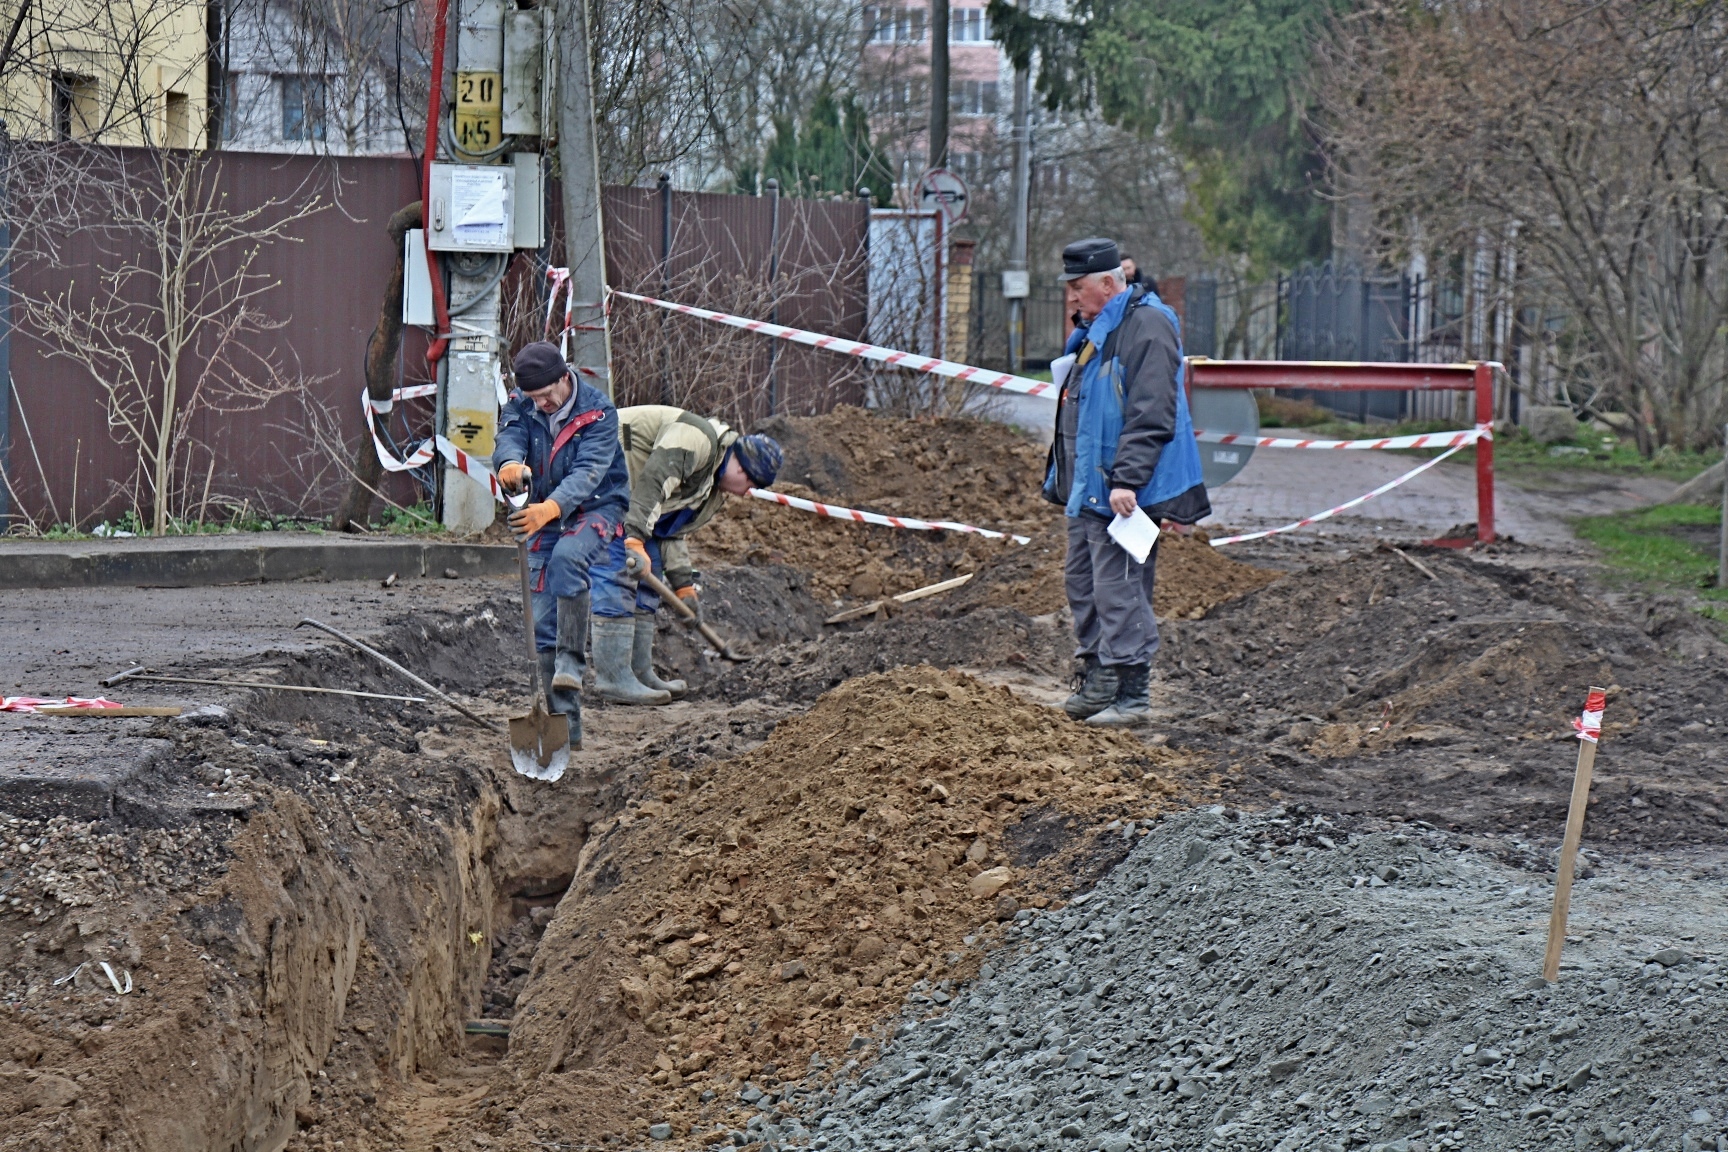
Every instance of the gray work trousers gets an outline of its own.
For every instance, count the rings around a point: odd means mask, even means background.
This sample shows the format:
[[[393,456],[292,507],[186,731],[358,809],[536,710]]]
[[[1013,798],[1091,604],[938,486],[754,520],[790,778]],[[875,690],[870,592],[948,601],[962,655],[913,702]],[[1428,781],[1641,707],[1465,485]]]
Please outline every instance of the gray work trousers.
[[[1104,666],[1150,664],[1161,643],[1152,607],[1157,545],[1142,566],[1108,535],[1108,520],[1084,514],[1068,519],[1068,537],[1064,579],[1066,596],[1074,617],[1078,657],[1096,656]]]

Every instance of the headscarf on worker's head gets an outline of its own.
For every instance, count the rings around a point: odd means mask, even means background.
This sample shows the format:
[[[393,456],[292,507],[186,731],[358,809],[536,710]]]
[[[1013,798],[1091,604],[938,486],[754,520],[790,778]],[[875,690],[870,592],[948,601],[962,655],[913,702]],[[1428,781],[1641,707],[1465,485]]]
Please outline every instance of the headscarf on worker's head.
[[[742,436],[734,442],[729,451],[737,459],[754,486],[764,488],[771,486],[783,464],[784,458],[783,450],[776,440],[764,434],[751,434]]]

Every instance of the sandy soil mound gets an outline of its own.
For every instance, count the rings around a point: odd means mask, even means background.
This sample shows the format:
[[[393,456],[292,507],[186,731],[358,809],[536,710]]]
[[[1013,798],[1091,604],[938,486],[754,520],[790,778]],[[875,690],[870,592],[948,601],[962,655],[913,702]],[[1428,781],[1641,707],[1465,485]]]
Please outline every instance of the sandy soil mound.
[[[572,890],[545,934],[516,1014],[508,1060],[525,1086],[516,1105],[529,1128],[644,1136],[650,1123],[669,1122],[680,1136],[725,1121],[734,1097],[708,1106],[703,1091],[735,1088],[744,1077],[799,1077],[811,1064],[841,1060],[850,1042],[909,995],[944,1004],[1020,904],[1044,906],[1122,857],[1138,822],[1205,789],[1198,764],[1130,736],[1090,731],[961,674],[922,667],[850,681],[777,729],[762,747],[732,760],[664,762],[641,804],[590,831]]]
[[[962,534],[914,532],[836,521],[758,501],[733,501],[693,542],[698,559],[709,564],[786,564],[811,573],[811,591],[822,601],[871,600],[967,573],[976,574],[972,585],[944,600],[959,610],[987,604],[1037,616],[1063,607],[1061,575],[1065,538],[1062,512],[1037,494],[1045,469],[1045,450],[1003,424],[961,419],[913,421],[871,414],[859,409],[841,409],[821,417],[782,417],[765,426],[787,449],[787,462],[775,489],[795,495],[891,514],[958,521],[1032,537],[1027,546]],[[1278,573],[1235,562],[1204,544],[1204,535],[1184,539],[1171,534],[1161,543],[1157,611],[1163,617],[1196,618],[1217,604],[1271,582]]]

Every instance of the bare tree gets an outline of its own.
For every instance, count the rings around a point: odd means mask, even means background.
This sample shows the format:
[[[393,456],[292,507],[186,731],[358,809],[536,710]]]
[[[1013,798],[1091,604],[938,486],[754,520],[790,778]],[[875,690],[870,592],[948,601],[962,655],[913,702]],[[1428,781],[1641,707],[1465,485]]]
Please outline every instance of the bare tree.
[[[98,154],[85,179],[64,189],[61,219],[79,220],[79,235],[98,255],[85,281],[75,275],[57,293],[18,297],[25,333],[41,341],[45,354],[86,370],[104,398],[110,429],[139,452],[136,505],[149,507],[152,532],[167,531],[171,517],[184,517],[196,482],[186,471],[196,416],[253,410],[311,383],[283,359],[270,335],[287,324],[263,308],[263,298],[278,285],[254,267],[264,245],[297,242],[292,226],[326,208],[326,199],[310,186],[256,203],[232,204],[222,183],[220,154],[144,150]],[[59,260],[58,238],[39,228],[26,239],[25,259]]]
[[[1486,280],[1480,253],[1504,251],[1517,259],[1523,298],[1539,315],[1564,317],[1560,349],[1569,353],[1567,392],[1580,411],[1629,413],[1644,452],[1666,444],[1695,447],[1712,441],[1725,414],[1723,333],[1728,330],[1728,11],[1720,5],[1648,4],[1633,0],[1506,0],[1498,4],[1372,5],[1340,22],[1316,75],[1325,136],[1335,164],[1349,175],[1351,192],[1373,204],[1381,248],[1397,253],[1420,234],[1435,251],[1468,255],[1473,280]]]

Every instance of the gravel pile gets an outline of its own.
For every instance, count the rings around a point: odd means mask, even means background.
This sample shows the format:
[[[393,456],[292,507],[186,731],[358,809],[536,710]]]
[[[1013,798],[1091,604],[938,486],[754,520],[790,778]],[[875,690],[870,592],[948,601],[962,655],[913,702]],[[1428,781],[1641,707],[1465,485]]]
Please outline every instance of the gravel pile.
[[[975,983],[915,988],[908,1016],[855,1055],[822,1090],[745,1085],[741,1098],[758,1111],[730,1142],[840,1149],[1253,1149],[1393,1152],[1529,1148],[1728,1149],[1722,954],[1728,933],[1714,856],[1647,860],[1636,870],[1608,864],[1577,886],[1562,980],[1550,988],[1538,976],[1551,891],[1542,877],[1514,870],[1422,825],[1352,834],[1320,818],[1279,810],[1250,819],[1215,809],[1163,818],[1096,890],[1060,910],[1021,917]]]

